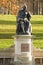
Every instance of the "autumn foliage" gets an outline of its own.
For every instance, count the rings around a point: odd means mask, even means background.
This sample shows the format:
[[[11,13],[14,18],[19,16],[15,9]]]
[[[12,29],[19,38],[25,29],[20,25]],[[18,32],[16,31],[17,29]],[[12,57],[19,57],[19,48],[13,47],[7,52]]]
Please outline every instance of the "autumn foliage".
[[[18,0],[0,0],[0,3],[1,7],[8,9],[11,11],[11,14],[15,14],[16,15],[18,11],[19,7],[18,4]]]

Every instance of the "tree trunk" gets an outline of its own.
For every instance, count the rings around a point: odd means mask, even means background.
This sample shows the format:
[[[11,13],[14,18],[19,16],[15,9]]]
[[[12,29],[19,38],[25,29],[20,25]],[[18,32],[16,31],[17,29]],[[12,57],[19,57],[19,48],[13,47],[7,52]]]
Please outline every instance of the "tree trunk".
[[[43,14],[43,1],[42,3],[42,16]]]

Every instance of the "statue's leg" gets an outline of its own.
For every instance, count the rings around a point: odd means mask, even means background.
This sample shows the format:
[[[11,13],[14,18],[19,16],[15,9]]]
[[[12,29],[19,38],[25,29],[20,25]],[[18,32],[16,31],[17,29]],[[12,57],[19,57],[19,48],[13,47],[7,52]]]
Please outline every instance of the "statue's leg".
[[[24,30],[25,28],[25,33],[28,34],[29,32],[29,22],[27,20],[24,24],[25,26]]]
[[[20,32],[20,25],[21,24],[17,23],[17,27],[16,32],[18,35]]]
[[[25,33],[24,26],[24,22],[21,22],[21,26],[23,33]]]
[[[32,33],[32,26],[30,22],[29,27],[29,31],[31,35]]]

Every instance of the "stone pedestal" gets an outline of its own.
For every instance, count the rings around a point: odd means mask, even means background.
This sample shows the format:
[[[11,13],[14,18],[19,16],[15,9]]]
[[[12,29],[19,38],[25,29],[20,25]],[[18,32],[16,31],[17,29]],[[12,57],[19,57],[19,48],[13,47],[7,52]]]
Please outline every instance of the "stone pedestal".
[[[15,38],[15,43],[14,41],[15,45],[15,60],[14,58],[15,62],[16,62],[20,63],[18,65],[20,64],[25,65],[32,65],[32,35],[16,35]]]

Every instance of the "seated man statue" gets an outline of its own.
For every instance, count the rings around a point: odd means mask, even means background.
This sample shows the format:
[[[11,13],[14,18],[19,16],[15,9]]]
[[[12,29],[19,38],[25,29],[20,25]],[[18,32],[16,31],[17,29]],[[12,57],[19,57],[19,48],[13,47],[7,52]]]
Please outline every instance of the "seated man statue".
[[[17,21],[17,25],[16,34],[31,34],[32,32],[32,30],[30,20],[31,16],[30,13],[27,12],[27,6],[25,4],[22,9],[18,12]]]

